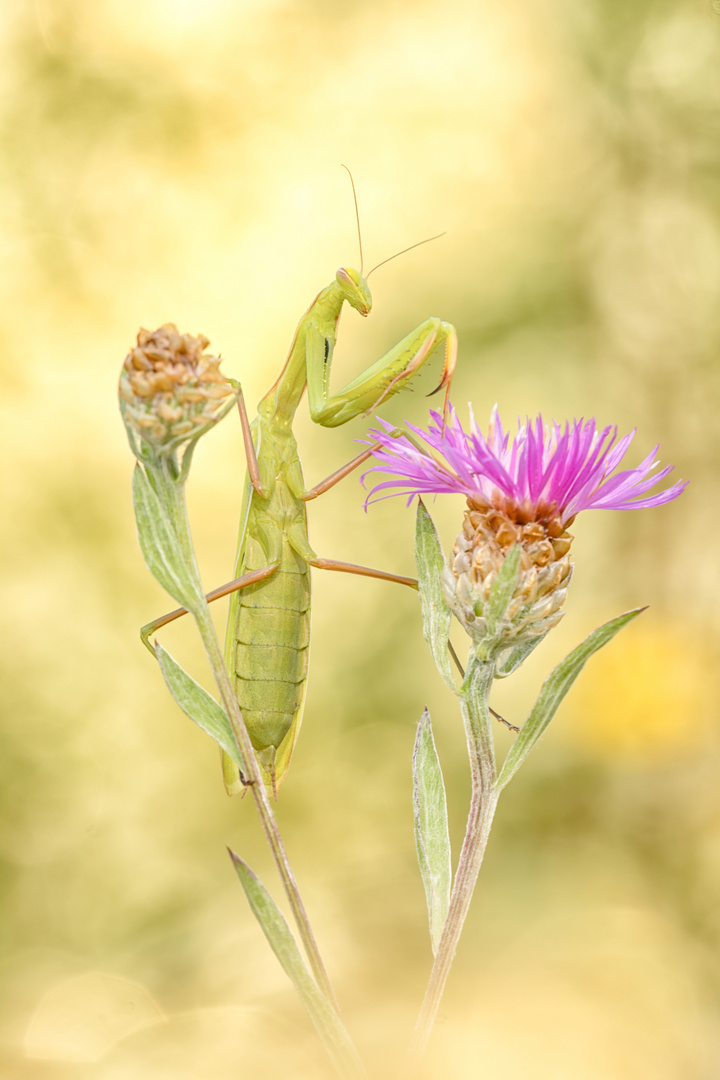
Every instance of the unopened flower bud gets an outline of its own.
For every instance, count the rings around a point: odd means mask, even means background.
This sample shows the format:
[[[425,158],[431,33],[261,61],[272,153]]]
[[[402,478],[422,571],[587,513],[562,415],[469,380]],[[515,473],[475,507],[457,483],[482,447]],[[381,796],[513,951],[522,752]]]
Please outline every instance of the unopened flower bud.
[[[130,434],[161,453],[170,453],[183,443],[191,441],[219,419],[222,407],[234,390],[219,369],[220,359],[204,352],[210,341],[203,335],[180,334],[175,324],[168,323],[153,332],[141,329],[137,336],[137,344],[127,355],[120,375],[119,388],[121,410]]]

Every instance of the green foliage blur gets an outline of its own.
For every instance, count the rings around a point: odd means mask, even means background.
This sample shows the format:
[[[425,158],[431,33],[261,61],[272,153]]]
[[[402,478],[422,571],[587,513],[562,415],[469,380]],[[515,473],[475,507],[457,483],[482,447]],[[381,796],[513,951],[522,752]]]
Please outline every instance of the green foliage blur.
[[[654,0],[466,4],[459,0],[305,0],[8,0],[0,17],[1,248],[3,715],[0,727],[0,1075],[16,1080],[176,1080],[329,1076],[321,1047],[247,908],[223,846],[230,843],[280,896],[250,803],[225,797],[215,747],[178,712],[138,637],[138,626],[173,606],[146,572],[135,539],[130,496],[132,462],[116,407],[116,377],[138,329],[174,320],[182,332],[206,333],[252,405],[278,374],[299,316],[339,267],[359,260],[347,163],[357,184],[367,266],[443,228],[448,235],[378,270],[371,319],[343,316],[334,385],[339,387],[430,313],[456,323],[462,345],[453,397],[462,416],[469,400],[481,419],[497,400],[503,417],[587,415],[637,433],[631,465],[660,443],[660,459],[692,484],[676,504],[635,514],[590,512],[576,523],[575,574],[563,623],[493,701],[505,717],[520,723],[547,671],[592,628],[631,606],[651,608],[588,667],[533,756],[503,797],[477,895],[427,1062],[427,1077],[557,1080],[705,1080],[717,1067],[720,1014],[720,753],[718,719],[718,459],[720,388],[720,14],[715,3]],[[311,674],[303,729],[277,814],[349,1026],[378,1076],[395,1076],[432,961],[412,832],[409,767],[416,722],[428,704],[446,774],[455,849],[463,829],[469,785],[459,718],[422,642],[416,597],[378,582],[315,574]],[[311,506],[311,536],[318,554],[412,574],[413,513],[394,499],[362,512],[363,491],[353,477]],[[207,588],[231,576],[244,466],[239,429],[231,416],[199,448],[188,494]],[[311,484],[353,456],[367,425],[325,432],[299,414],[296,429]],[[382,410],[386,419],[425,422],[432,377]],[[162,640],[209,686],[191,626],[174,625]],[[429,505],[448,548],[461,521],[462,499]]]

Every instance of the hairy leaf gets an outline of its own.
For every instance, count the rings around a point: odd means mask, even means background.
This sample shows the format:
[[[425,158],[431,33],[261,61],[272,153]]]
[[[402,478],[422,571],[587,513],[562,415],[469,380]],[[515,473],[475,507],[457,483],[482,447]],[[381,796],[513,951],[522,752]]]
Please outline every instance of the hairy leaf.
[[[620,629],[642,612],[646,608],[638,608],[623,614],[597,628],[556,667],[544,683],[538,698],[506,758],[496,783],[498,790],[502,789],[516,773],[554,716],[559,706],[588,659],[615,636]]]
[[[225,712],[215,699],[186,672],[160,644],[156,643],[154,647],[156,656],[167,685],[174,699],[186,715],[214,739],[240,770],[245,768],[234,737],[230,721]]]
[[[483,616],[486,621],[488,638],[494,638],[498,630],[498,625],[503,619],[517,586],[520,566],[521,549],[519,544],[515,544],[503,561],[502,565],[483,610]]]
[[[142,468],[137,464],[133,474],[133,500],[140,548],[150,572],[173,598],[185,607],[191,607],[201,600],[201,594],[195,581],[192,569],[188,569],[184,554],[166,511]]]
[[[445,683],[457,694],[457,690],[450,664],[448,645],[451,612],[444,599],[441,582],[445,562],[437,532],[430,516],[422,501],[418,500],[416,524],[416,555],[419,589],[423,618],[423,632],[436,664]]]
[[[278,960],[295,987],[307,1010],[326,1048],[338,1067],[341,1075],[355,1077],[359,1080],[365,1078],[366,1074],[356,1050],[343,1024],[334,1008],[317,986],[304,960],[288,923],[272,898],[256,875],[240,857],[230,850],[231,858],[252,910]]]
[[[429,711],[425,709],[418,726],[413,756],[413,800],[416,846],[418,861],[426,895],[433,952],[436,952],[447,915],[452,884],[451,851],[448,824],[446,795],[441,768],[434,741]]]

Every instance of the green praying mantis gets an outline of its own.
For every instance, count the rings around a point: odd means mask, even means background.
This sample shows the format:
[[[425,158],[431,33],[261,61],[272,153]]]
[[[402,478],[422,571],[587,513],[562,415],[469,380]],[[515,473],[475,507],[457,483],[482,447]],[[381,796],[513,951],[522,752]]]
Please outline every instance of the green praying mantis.
[[[345,302],[365,317],[370,313],[373,301],[365,274],[360,270],[340,267],[333,281],[316,296],[300,320],[286,361],[275,383],[259,403],[257,417],[250,423],[239,383],[235,383],[247,465],[234,580],[208,594],[208,601],[231,594],[224,656],[266,788],[276,794],[286,775],[301,723],[307,675],[310,628],[310,568],[340,571],[416,586],[415,580],[390,573],[318,557],[310,542],[307,529],[307,503],[327,491],[370,457],[372,450],[365,451],[316,486],[306,489],[292,423],[306,388],[311,419],[326,427],[336,427],[371,411],[407,385],[434,352],[444,345],[444,368],[438,390],[445,388],[445,406],[457,356],[457,334],[452,324],[429,317],[335,395],[330,393],[329,382],[339,318]],[[242,791],[246,783],[231,760],[223,751],[223,774],[229,795]],[[186,612],[180,608],[142,628],[146,645],[152,632]]]

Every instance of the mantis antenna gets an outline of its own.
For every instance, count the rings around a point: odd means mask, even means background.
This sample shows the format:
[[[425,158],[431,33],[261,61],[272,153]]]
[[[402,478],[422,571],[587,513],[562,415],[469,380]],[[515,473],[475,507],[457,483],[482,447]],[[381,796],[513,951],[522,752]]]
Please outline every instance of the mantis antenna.
[[[408,247],[383,260],[371,269],[366,276],[367,279],[375,270],[403,254],[407,253],[407,252],[441,237],[445,235],[445,231],[432,237],[427,238]]]
[[[357,195],[353,177],[351,171],[347,165],[342,164],[341,167],[347,171],[351,182],[356,215],[360,257],[360,273],[363,273],[364,260],[362,242]],[[366,276],[366,280],[375,270],[403,254],[407,252],[441,237],[446,234],[443,232],[418,242],[405,248],[375,265]]]
[[[360,226],[358,204],[355,185],[353,177],[349,167],[343,164],[342,167],[347,171],[351,182],[353,194],[356,216],[360,256],[360,273],[363,274],[363,253],[361,231]]]

